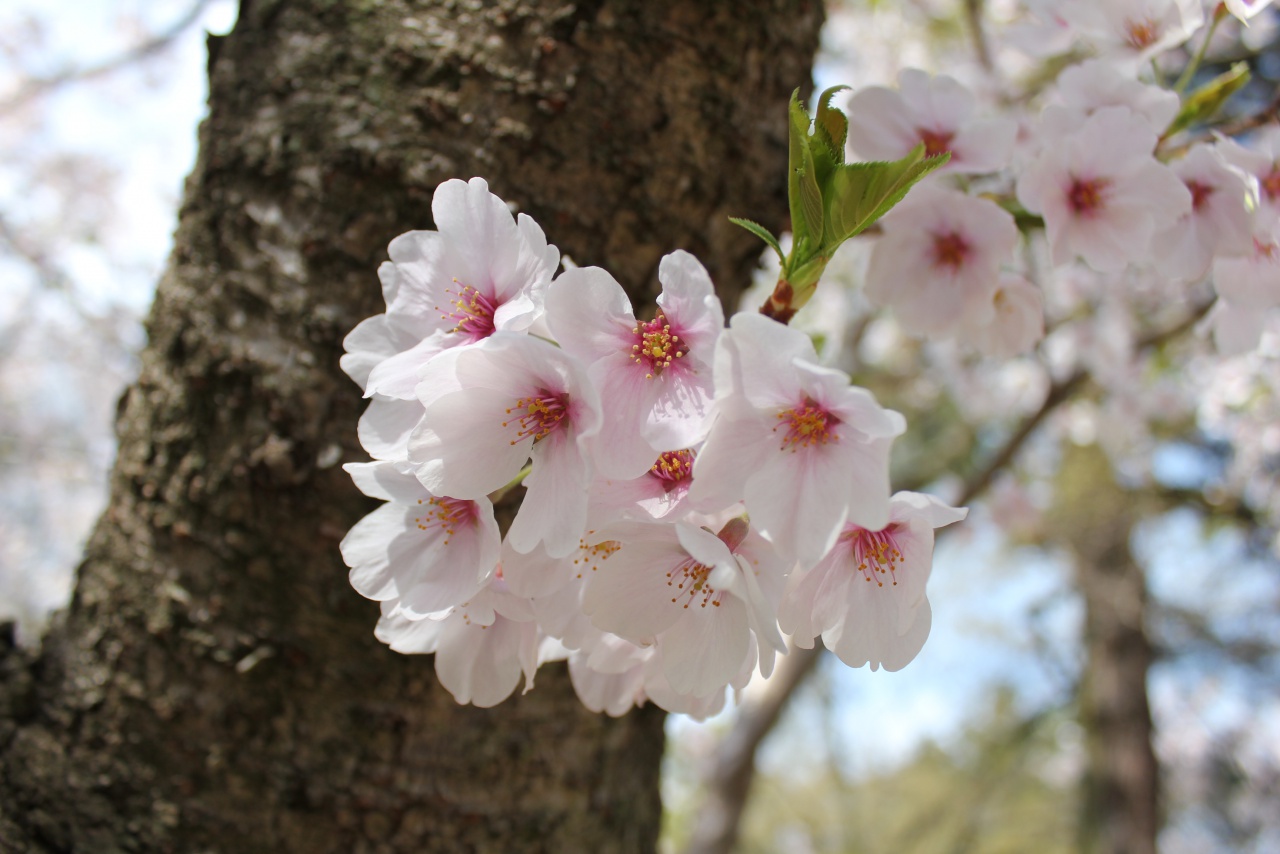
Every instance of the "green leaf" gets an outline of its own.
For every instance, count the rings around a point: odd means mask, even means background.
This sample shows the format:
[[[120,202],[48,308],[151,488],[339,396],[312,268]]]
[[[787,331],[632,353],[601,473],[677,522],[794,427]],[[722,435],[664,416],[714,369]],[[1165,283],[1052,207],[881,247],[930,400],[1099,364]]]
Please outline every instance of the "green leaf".
[[[747,219],[734,217],[729,217],[730,221],[755,235],[763,240],[767,244],[777,253],[779,260],[785,262],[785,256],[776,238],[765,228],[761,225],[753,221]]]
[[[810,120],[799,100],[798,88],[793,94],[789,112],[789,202],[793,234],[797,240],[802,236],[810,236],[817,242],[821,242],[824,215],[821,191],[817,182],[816,170],[810,146],[809,130]]]
[[[829,88],[823,92],[819,99],[815,121],[815,130],[814,139],[829,147],[835,165],[844,165],[844,151],[848,128],[848,120],[842,112],[830,106],[831,99],[839,92],[851,88],[845,85],[840,85]]]
[[[830,256],[826,254],[811,254],[802,259],[798,259],[793,256],[793,263],[787,271],[787,281],[791,285],[793,294],[792,306],[797,309],[807,303],[815,289],[821,276],[830,260]]]
[[[924,144],[919,144],[903,159],[890,162],[864,162],[844,165],[833,174],[829,188],[827,226],[823,236],[824,251],[831,253],[845,240],[863,231],[895,206],[917,182],[949,160],[949,152],[930,158],[924,158]]]
[[[1216,77],[1186,97],[1179,112],[1161,138],[1167,138],[1194,125],[1207,121],[1217,113],[1228,98],[1248,83],[1251,78],[1246,62],[1237,62],[1226,72]]]
[[[843,113],[830,107],[830,101],[835,94],[849,87],[843,86],[835,86],[825,91],[819,99],[817,112],[814,122],[814,132],[810,139],[810,149],[815,165],[816,180],[820,188],[825,188],[829,183],[831,174],[844,163],[844,144],[847,134],[848,122]]]

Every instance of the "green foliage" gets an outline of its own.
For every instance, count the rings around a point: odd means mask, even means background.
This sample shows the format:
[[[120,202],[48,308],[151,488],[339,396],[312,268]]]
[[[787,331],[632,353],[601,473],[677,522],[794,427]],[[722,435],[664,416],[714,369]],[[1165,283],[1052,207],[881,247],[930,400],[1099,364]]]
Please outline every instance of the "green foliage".
[[[780,261],[785,261],[785,255],[777,239],[763,226],[751,220],[735,217],[728,217],[731,222],[745,229],[760,238],[773,249],[778,256]]]
[[[1217,114],[1225,102],[1236,92],[1245,86],[1251,78],[1247,63],[1238,61],[1227,71],[1219,75],[1193,92],[1185,98],[1179,112],[1163,135],[1164,139],[1190,127],[1207,121]]]
[[[968,726],[959,745],[946,749],[930,743],[903,766],[850,781],[831,767],[816,767],[808,777],[790,770],[785,776],[760,776],[747,810],[740,853],[755,854],[803,848],[794,844],[797,838],[807,838],[815,854],[950,854],[961,850],[969,854],[1067,854],[1074,851],[1076,792],[1069,774],[1061,774],[1060,727],[1074,728],[1062,713],[1040,713],[1025,717],[1015,708],[1012,690],[997,691],[987,712]],[[869,722],[868,737],[874,737],[874,722]]]
[[[926,158],[923,144],[899,161],[845,163],[844,152],[849,120],[831,105],[832,98],[847,86],[836,86],[822,93],[812,120],[795,92],[789,107],[788,190],[793,239],[790,255],[783,255],[774,236],[757,224],[736,218],[731,220],[757,235],[777,251],[783,262],[778,287],[772,300],[779,316],[788,317],[809,300],[825,267],[841,243],[864,231],[898,203],[915,183],[948,161],[949,154]]]

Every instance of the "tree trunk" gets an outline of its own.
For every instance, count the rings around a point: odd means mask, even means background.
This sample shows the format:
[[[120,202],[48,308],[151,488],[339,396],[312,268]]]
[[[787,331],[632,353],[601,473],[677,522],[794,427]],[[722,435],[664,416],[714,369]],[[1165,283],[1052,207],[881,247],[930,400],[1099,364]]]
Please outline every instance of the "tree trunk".
[[[72,602],[34,658],[0,638],[0,848],[7,852],[647,851],[656,844],[663,714],[651,707],[616,721],[588,713],[574,697],[563,666],[544,667],[534,692],[488,711],[459,707],[435,681],[430,659],[392,654],[371,637],[378,608],[350,590],[336,543],[370,506],[337,465],[365,458],[355,439],[361,392],[336,369],[343,337],[359,320],[382,309],[375,268],[395,234],[430,225],[430,198],[440,180],[478,175],[542,224],[549,238],[577,262],[608,267],[641,305],[653,301],[658,260],[680,246],[703,258],[727,301],[745,286],[760,246],[725,220],[730,213],[785,224],[785,103],[794,86],[806,87],[822,9],[808,0],[702,3],[673,0],[437,0],[244,0],[236,30],[210,43],[210,116],[202,126],[200,159],[188,183],[174,250],[151,313],[139,381],[121,398],[110,504],[88,546]]]
[[[1144,574],[1128,547],[1133,526],[1140,517],[1134,494],[1117,486],[1108,461],[1099,449],[1071,449],[1063,464],[1061,505],[1054,517],[1076,557],[1077,585],[1085,602],[1085,668],[1079,695],[1080,721],[1086,734],[1087,758],[1079,833],[1082,854],[1155,854],[1160,825],[1158,767],[1152,744],[1152,726],[1146,682],[1153,655],[1145,624],[1147,599]]]

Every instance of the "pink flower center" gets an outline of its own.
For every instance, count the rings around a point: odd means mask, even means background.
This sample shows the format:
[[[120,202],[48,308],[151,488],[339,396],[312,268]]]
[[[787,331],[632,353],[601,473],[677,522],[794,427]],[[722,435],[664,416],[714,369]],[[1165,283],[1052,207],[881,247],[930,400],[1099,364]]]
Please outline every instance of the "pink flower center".
[[[1105,193],[1110,184],[1108,179],[1087,179],[1073,178],[1072,183],[1068,191],[1068,202],[1072,210],[1076,215],[1087,218],[1096,214],[1103,206],[1105,202]]]
[[[933,241],[934,265],[938,267],[949,267],[954,271],[961,267],[970,251],[970,245],[957,231],[944,234],[933,234]]]
[[[426,500],[419,499],[418,503],[424,506],[425,513],[414,521],[420,530],[425,531],[440,528],[444,533],[443,545],[449,545],[449,538],[455,534],[459,526],[473,526],[477,517],[478,509],[474,501],[440,497],[432,497]]]
[[[1261,188],[1265,196],[1270,200],[1274,201],[1280,194],[1280,167],[1273,166],[1272,170],[1265,176],[1260,179]]]
[[[926,157],[933,157],[950,151],[950,144],[954,136],[951,132],[922,129],[918,127],[917,131],[920,137],[920,141],[924,143]]]
[[[1186,181],[1186,185],[1192,196],[1192,204],[1193,210],[1197,211],[1201,209],[1215,191],[1215,187],[1200,182],[1195,180]]]
[[[462,334],[471,341],[477,341],[489,337],[495,330],[494,317],[497,307],[493,300],[470,285],[461,285],[456,277],[452,281],[458,290],[447,289],[445,293],[454,294],[455,298],[452,302],[452,311],[441,314],[442,320],[451,321],[455,324],[448,332]],[[445,312],[437,306],[437,310]]]
[[[632,330],[635,342],[631,349],[631,359],[647,369],[647,379],[659,375],[676,359],[683,358],[688,352],[688,346],[673,332],[663,312],[659,310],[653,320],[638,323]]]
[[[839,440],[839,435],[835,428],[842,422],[811,398],[806,397],[799,406],[778,413],[779,424],[773,428],[773,433],[785,428],[781,449],[785,450],[789,448],[794,452],[801,447],[807,448],[813,445],[822,445]]]
[[[674,451],[664,452],[649,470],[648,475],[660,481],[665,492],[669,493],[680,488],[687,488],[692,479],[692,467],[695,457],[695,452],[689,449]]]
[[[518,398],[514,406],[505,410],[506,414],[513,417],[501,423],[504,428],[516,424],[517,430],[515,438],[510,441],[511,445],[530,437],[536,442],[544,438],[560,427],[569,413],[568,408],[569,399],[567,394],[559,394],[543,389],[539,389],[534,396]]]
[[[883,587],[886,580],[890,580],[892,586],[897,586],[896,572],[901,566],[903,554],[895,535],[901,530],[897,523],[892,523],[882,530],[873,532],[857,526],[849,526],[839,539],[851,544],[852,555],[857,564],[857,569],[867,582],[875,582],[878,587]]]
[[[1160,34],[1160,28],[1157,22],[1149,17],[1138,21],[1126,19],[1124,26],[1126,42],[1136,50],[1143,50],[1156,42]]]

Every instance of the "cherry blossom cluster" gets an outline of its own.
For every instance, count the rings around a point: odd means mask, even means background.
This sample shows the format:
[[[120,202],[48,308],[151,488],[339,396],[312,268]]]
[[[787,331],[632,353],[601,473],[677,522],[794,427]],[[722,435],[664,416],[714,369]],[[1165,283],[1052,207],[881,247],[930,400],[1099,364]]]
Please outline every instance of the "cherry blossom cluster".
[[[793,236],[776,238],[753,221],[734,220],[770,245],[770,283],[728,322],[705,268],[681,250],[662,259],[656,308],[638,313],[608,271],[565,264],[533,219],[512,212],[480,179],[442,183],[432,203],[436,229],[397,237],[380,272],[387,309],[348,336],[343,366],[370,399],[358,433],[373,461],[346,466],[362,491],[387,503],[359,523],[341,544],[355,590],[383,604],[376,635],[397,651],[434,653],[438,677],[460,702],[491,706],[532,681],[539,663],[563,658],[586,706],[617,715],[644,701],[704,718],[791,646],[822,642],[849,665],[898,670],[918,654],[932,624],[926,592],[935,531],[966,513],[920,493],[890,494],[887,457],[906,423],[839,368],[892,367],[894,335],[919,340],[930,382],[945,389],[961,417],[979,426],[1034,409],[1082,371],[1100,391],[1047,418],[1050,433],[1103,444],[1124,469],[1151,451],[1152,424],[1191,420],[1254,448],[1236,455],[1234,482],[1280,515],[1280,490],[1273,481],[1276,356],[1280,340],[1280,126],[1247,120],[1235,137],[1216,132],[1222,107],[1250,78],[1242,65],[1206,81],[1193,73],[1223,21],[1257,22],[1268,1],[1202,5],[1198,0],[1028,0],[991,47],[1045,61],[1026,83],[977,82],[905,68],[893,86],[870,86],[844,96],[849,118],[831,106],[842,86],[821,94],[812,116],[796,99],[790,107],[789,185]],[[1165,331],[1201,333],[1183,367],[1156,365]],[[1030,525],[1026,502],[997,476],[993,508]]]
[[[973,92],[952,77],[906,68],[894,87],[871,86],[855,93],[849,102],[848,146],[861,159],[894,159],[923,143],[928,153],[950,153],[950,161],[882,221],[883,234],[871,250],[864,291],[873,304],[890,308],[905,332],[927,338],[955,338],[968,348],[1003,359],[1029,350],[1043,337],[1043,280],[1075,268],[1103,277],[1144,276],[1169,290],[1211,280],[1218,297],[1210,323],[1219,351],[1232,355],[1256,348],[1270,311],[1280,304],[1280,144],[1280,128],[1268,127],[1242,144],[1229,138],[1180,133],[1209,113],[1244,80],[1239,73],[1211,83],[1201,99],[1159,84],[1148,63],[1203,31],[1207,20],[1198,0],[1073,0],[1028,3],[1031,23],[1022,22],[1020,38],[1047,55],[1072,49],[1090,58],[1066,68],[1039,96],[1039,115],[981,108]],[[1041,222],[1054,269],[1033,286],[1018,253],[1028,221]],[[1233,2],[1214,12],[1212,23],[1231,13],[1247,21],[1270,3]]]
[[[479,178],[440,184],[431,207],[437,231],[413,231],[395,239],[379,272],[387,311],[363,322],[348,336],[342,365],[370,400],[357,432],[372,461],[345,466],[362,492],[387,502],[353,527],[340,546],[356,591],[382,604],[376,635],[400,653],[434,653],[437,676],[459,702],[490,707],[532,682],[540,662],[567,658],[573,684],[586,707],[616,715],[647,701],[701,718],[713,713],[757,671],[768,676],[786,633],[801,647],[819,638],[849,665],[899,669],[916,656],[930,630],[931,612],[925,596],[935,528],[963,518],[964,512],[916,492],[890,495],[887,455],[906,422],[841,372],[821,365],[809,336],[757,313],[738,313],[727,324],[707,270],[690,254],[679,250],[663,258],[657,274],[663,288],[652,316],[637,317],[622,286],[605,269],[570,267],[557,275],[560,256],[531,217],[511,211]],[[522,497],[504,535],[494,512]]]
[[[1225,60],[1280,18],[1267,2],[1202,3],[1197,0],[1024,0],[987,16],[987,65],[947,61],[948,75],[907,68],[894,81],[853,92],[848,98],[850,158],[897,158],[921,144],[931,153],[950,153],[950,160],[880,221],[876,236],[849,242],[827,271],[851,287],[827,289],[817,316],[801,312],[791,324],[823,336],[826,363],[919,376],[925,394],[944,393],[979,431],[1052,408],[1037,436],[1101,443],[1126,475],[1150,478],[1152,453],[1174,424],[1232,448],[1225,474],[1217,484],[1280,524],[1280,487],[1276,486],[1275,393],[1280,333],[1280,129],[1265,103],[1271,96],[1248,88],[1250,69]],[[1049,404],[1050,393],[1082,373],[1092,380],[1086,391]],[[838,346],[854,329],[856,350]],[[1208,60],[1223,73],[1197,72]]]

